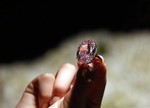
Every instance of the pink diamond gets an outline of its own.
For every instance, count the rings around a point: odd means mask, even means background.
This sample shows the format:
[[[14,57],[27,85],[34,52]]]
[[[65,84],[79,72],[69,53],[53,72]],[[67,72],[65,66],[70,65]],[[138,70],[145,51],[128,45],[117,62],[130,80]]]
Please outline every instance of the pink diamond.
[[[91,63],[96,55],[97,46],[95,42],[92,40],[86,40],[82,42],[79,46],[77,51],[77,55],[75,56],[77,56],[77,60],[80,62],[84,63],[85,64]]]

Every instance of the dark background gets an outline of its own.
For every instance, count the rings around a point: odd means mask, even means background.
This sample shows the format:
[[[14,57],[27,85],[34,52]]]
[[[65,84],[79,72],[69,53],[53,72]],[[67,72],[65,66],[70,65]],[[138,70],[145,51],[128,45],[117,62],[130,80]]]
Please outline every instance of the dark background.
[[[16,61],[27,60],[31,60],[43,54],[48,50],[55,48],[65,39],[77,33],[82,32],[87,30],[104,29],[114,32],[122,31],[123,32],[129,32],[133,30],[142,30],[149,29],[150,25],[150,0],[122,1],[111,1],[104,0],[106,1],[100,1],[96,3],[87,2],[82,4],[80,3],[62,3],[58,1],[57,3],[46,2],[29,0],[21,1],[12,1],[6,0],[0,3],[1,8],[0,21],[0,63],[10,63]]]

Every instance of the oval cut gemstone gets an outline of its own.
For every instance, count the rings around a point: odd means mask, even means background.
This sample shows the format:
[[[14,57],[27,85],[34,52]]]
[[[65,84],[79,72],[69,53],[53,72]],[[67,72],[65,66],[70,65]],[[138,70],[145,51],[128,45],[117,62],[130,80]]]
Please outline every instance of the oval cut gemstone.
[[[96,43],[92,40],[86,40],[82,42],[79,46],[77,50],[77,55],[76,56],[78,61],[84,64],[86,64],[91,63],[96,55],[97,47]]]

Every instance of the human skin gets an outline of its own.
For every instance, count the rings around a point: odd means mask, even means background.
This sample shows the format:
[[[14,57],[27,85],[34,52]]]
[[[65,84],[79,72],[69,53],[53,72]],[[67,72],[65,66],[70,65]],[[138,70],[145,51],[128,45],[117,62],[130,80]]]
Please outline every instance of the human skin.
[[[100,108],[102,101],[105,88],[106,84],[106,66],[103,59],[99,57],[95,57],[92,63],[88,64],[83,64],[79,62],[77,62],[78,66],[78,69],[73,65],[69,63],[64,64],[58,71],[55,76],[54,75],[50,73],[46,73],[38,76],[29,83],[16,107],[17,108],[68,108]]]

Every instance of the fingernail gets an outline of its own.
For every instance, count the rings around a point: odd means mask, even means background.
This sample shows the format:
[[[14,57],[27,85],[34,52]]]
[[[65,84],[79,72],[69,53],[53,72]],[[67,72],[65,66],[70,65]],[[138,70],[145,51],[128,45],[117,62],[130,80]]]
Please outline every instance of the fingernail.
[[[100,59],[101,59],[102,62],[104,62],[104,60],[103,56],[99,55],[96,56]]]

